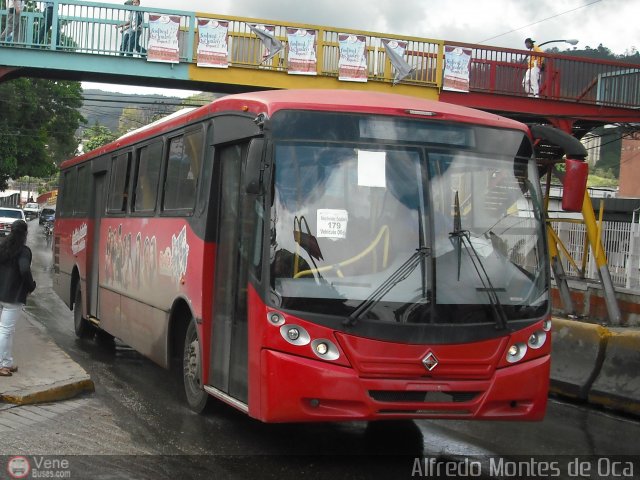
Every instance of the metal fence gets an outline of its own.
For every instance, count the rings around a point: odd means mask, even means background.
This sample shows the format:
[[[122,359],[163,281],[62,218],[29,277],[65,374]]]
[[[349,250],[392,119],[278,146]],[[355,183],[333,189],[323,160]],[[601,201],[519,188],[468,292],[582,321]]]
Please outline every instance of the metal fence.
[[[338,76],[339,46],[338,35],[342,33],[365,36],[368,81],[393,82],[393,72],[382,42],[383,39],[407,40],[406,60],[414,69],[414,73],[404,82],[418,85],[439,86],[441,82],[442,41],[343,29],[338,30],[327,27],[282,22],[260,19],[210,14],[196,14],[192,12],[133,6],[71,1],[54,1],[54,7],[51,13],[46,8],[46,1],[30,2],[30,11],[24,11],[20,18],[21,34],[9,42],[0,38],[4,46],[24,46],[86,54],[111,55],[123,55],[122,32],[117,27],[128,20],[130,12],[142,12],[145,20],[140,44],[145,50],[148,42],[148,19],[150,14],[169,15],[180,18],[179,38],[180,62],[196,63],[199,18],[229,21],[228,36],[228,57],[232,66],[287,72],[287,29],[314,29],[317,33],[317,75]],[[250,25],[268,25],[273,27],[273,34],[285,47],[282,52],[268,61],[264,61],[265,47],[251,30]],[[0,9],[0,25],[5,25],[7,17],[7,10]],[[50,33],[42,34],[42,25],[47,25],[48,20],[53,27]]]
[[[602,222],[601,239],[612,280],[615,286],[640,291],[640,225],[634,217],[634,222],[618,222],[606,221]],[[599,281],[598,271],[593,257],[593,253],[586,242],[586,229],[584,223],[571,223],[552,220],[551,224],[576,263],[585,266],[584,272],[579,271],[563,256],[561,257],[566,275],[590,280]]]
[[[194,12],[89,2],[73,0],[47,2],[31,0],[20,17],[20,34],[10,40],[0,37],[3,46],[26,46],[96,55],[122,55],[122,32],[117,26],[127,21],[130,12],[141,12],[144,16],[144,29],[140,38],[142,47],[146,49],[149,33],[148,22],[150,14],[169,15],[179,18],[179,62],[197,63],[198,18],[228,21],[228,56],[230,64],[235,67],[271,70],[286,73],[287,59],[287,28],[310,29],[317,31],[317,75],[336,76],[338,71],[339,49],[338,34],[343,33],[365,37],[368,81],[394,82],[394,71],[382,40],[387,39],[407,42],[404,59],[414,70],[402,83],[421,86],[442,87],[445,42],[439,40],[310,25],[251,18],[201,13]],[[549,99],[610,106],[636,108],[640,107],[640,66],[631,64],[544,53],[535,54],[545,59],[540,96]],[[501,95],[526,96],[521,82],[525,73],[528,51],[450,42],[446,42],[448,46],[469,48],[472,52],[469,74],[469,91]],[[264,61],[264,47],[248,26],[257,24],[273,26],[273,34],[285,46],[284,50],[269,61]],[[0,0],[0,26],[5,26],[7,19],[6,0]]]
[[[544,70],[541,76],[540,97],[555,100],[568,100],[583,103],[621,107],[640,107],[640,66],[612,61],[546,53],[535,53],[544,59]],[[519,96],[523,96],[522,80],[527,69],[528,55],[518,50],[451,42],[447,45],[466,47],[472,49],[472,58],[470,68],[470,91]]]

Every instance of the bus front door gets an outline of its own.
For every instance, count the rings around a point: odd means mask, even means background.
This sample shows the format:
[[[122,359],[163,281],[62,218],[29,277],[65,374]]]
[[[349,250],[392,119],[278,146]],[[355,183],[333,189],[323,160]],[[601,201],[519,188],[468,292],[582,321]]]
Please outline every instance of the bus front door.
[[[246,149],[238,145],[221,148],[218,155],[220,172],[217,199],[218,215],[217,232],[216,267],[214,284],[213,323],[211,343],[211,361],[209,373],[209,384],[228,395],[246,404],[248,399],[248,335],[247,290],[248,275],[252,265],[252,252],[254,252],[257,216],[254,197],[244,192],[243,166]]]
[[[98,293],[99,289],[99,270],[100,224],[102,216],[104,190],[106,174],[103,172],[94,176],[93,195],[90,212],[93,223],[93,230],[92,235],[88,238],[92,238],[91,263],[88,269],[89,275],[87,279],[88,311],[88,315],[98,319],[99,315],[99,297]]]

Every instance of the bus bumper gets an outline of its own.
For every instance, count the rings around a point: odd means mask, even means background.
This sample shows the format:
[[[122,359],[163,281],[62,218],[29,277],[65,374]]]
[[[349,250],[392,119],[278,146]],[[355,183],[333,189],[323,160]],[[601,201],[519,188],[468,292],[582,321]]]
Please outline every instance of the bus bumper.
[[[262,385],[259,408],[254,411],[259,419],[266,422],[291,422],[437,418],[492,420],[542,420],[545,412],[549,382],[550,359],[548,355],[495,371],[490,379],[484,380],[433,380],[426,378],[400,379],[374,378],[360,378],[354,369],[270,350],[263,350],[261,356]]]

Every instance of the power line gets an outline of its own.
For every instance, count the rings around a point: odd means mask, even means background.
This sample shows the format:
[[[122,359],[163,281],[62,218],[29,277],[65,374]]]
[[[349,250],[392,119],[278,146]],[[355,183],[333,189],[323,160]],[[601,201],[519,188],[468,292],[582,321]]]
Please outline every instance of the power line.
[[[603,0],[595,0],[590,3],[562,12],[554,15],[534,22],[503,33],[475,43],[481,44],[487,41],[495,39],[500,37],[523,29],[558,17],[572,12],[592,5],[598,3]]]

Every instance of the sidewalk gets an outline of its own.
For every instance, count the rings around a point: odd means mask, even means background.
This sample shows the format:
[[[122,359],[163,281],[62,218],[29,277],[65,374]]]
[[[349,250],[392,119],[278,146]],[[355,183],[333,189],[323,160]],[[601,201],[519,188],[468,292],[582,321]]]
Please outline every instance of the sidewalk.
[[[15,361],[19,369],[10,377],[0,377],[0,402],[20,405],[49,402],[67,399],[75,396],[82,392],[94,392],[94,385],[87,372],[56,345],[34,322],[27,313],[17,324],[15,334],[13,351]]]

